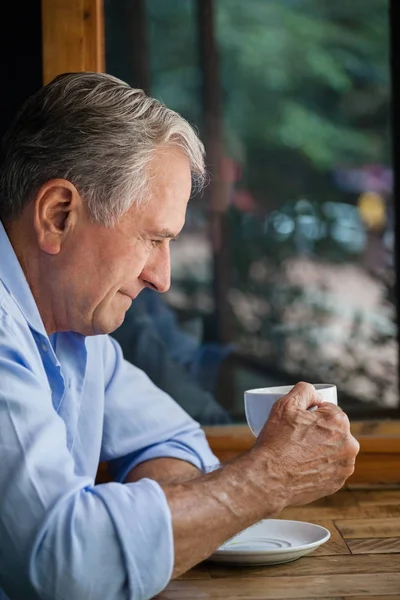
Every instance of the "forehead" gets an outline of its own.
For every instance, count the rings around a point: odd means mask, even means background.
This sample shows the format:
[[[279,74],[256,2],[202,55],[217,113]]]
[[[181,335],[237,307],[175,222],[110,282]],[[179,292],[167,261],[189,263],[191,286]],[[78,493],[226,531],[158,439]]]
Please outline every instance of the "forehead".
[[[189,159],[183,151],[177,146],[172,145],[157,149],[148,167],[148,174],[150,185],[150,196],[157,196],[160,192],[164,194],[175,193],[189,198],[191,189],[191,172]]]
[[[153,195],[141,206],[136,208],[136,214],[134,217],[134,221],[139,229],[150,234],[153,233],[160,237],[168,238],[176,236],[183,227],[185,219],[187,205],[190,193],[188,194],[172,194],[159,192]]]
[[[173,146],[157,151],[149,167],[149,195],[147,200],[139,209],[140,217],[144,224],[150,221],[160,230],[173,230],[173,223],[184,218],[191,191],[191,173],[189,159],[179,148]]]

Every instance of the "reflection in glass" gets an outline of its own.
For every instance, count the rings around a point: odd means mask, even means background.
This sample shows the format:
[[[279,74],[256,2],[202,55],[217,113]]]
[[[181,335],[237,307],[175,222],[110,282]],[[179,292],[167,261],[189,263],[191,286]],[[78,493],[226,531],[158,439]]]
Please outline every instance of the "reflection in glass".
[[[213,0],[214,35],[218,47],[224,154],[218,169],[228,195],[226,242],[230,250],[226,268],[229,283],[228,300],[232,318],[231,341],[243,356],[257,360],[258,368],[236,367],[233,395],[224,401],[236,419],[243,419],[242,389],[270,383],[289,383],[298,379],[337,383],[341,399],[350,407],[398,407],[397,342],[395,303],[394,227],[391,156],[388,0],[366,0],[359,2],[313,0]],[[203,75],[198,50],[198,3],[193,0],[169,2],[146,0],[150,92],[184,115],[202,131],[204,120],[201,91]],[[173,284],[167,299],[178,310],[202,317],[205,325],[196,335],[213,337],[207,322],[217,308],[213,285],[213,251],[208,230],[209,214],[205,200],[191,202],[186,226],[173,249]]]

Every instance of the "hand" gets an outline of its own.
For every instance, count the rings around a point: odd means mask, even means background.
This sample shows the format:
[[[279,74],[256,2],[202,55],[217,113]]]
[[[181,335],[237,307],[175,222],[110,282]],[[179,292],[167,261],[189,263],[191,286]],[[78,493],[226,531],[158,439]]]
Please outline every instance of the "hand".
[[[299,505],[308,503],[318,498],[332,494],[342,487],[346,480],[354,471],[355,459],[359,451],[359,442],[351,435],[348,417],[338,406],[328,402],[324,402],[311,384],[299,382],[289,393],[274,404],[268,420],[259,435],[255,448],[257,453],[265,451],[268,485],[274,485],[283,507],[289,505]],[[310,407],[318,407],[310,412]]]

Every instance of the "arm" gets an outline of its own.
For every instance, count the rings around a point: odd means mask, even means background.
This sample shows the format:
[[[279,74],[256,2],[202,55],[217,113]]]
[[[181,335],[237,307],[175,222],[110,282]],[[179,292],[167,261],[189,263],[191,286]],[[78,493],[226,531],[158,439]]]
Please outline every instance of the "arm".
[[[123,556],[123,548],[127,540],[116,525],[118,514],[115,510],[116,503],[126,515],[125,505],[129,503],[129,488],[125,486],[95,486],[92,477],[76,474],[72,454],[68,448],[65,424],[53,407],[51,392],[34,340],[28,329],[24,328],[2,312],[0,303],[0,555],[0,586],[10,598],[63,600],[68,597],[76,600],[111,597],[120,600],[131,598],[135,592],[128,582],[126,563]],[[152,485],[148,496],[154,501],[155,512],[161,521],[164,499],[160,497],[157,513],[158,487],[147,479]],[[146,482],[140,482],[136,499],[142,489],[146,493]],[[109,497],[101,493],[101,488],[107,488]],[[139,509],[136,518],[140,517]]]
[[[359,448],[357,441],[351,436],[348,418],[337,406],[320,402],[312,385],[298,384],[290,394],[275,405],[269,420],[261,433],[253,450],[207,475],[193,476],[184,481],[164,482],[163,470],[169,465],[155,462],[141,465],[144,470],[133,472],[132,477],[144,475],[151,477],[159,477],[171,511],[174,536],[175,561],[173,577],[177,576],[208,556],[222,543],[240,531],[261,519],[275,516],[287,505],[304,504],[337,491],[353,471],[355,458]],[[319,404],[318,411],[308,412],[308,407]]]
[[[103,344],[100,338],[81,339],[75,336],[77,362],[88,355],[80,406],[69,404],[67,392],[63,399],[57,395],[53,406],[52,389],[60,391],[60,369],[52,368],[49,380],[43,368],[44,360],[54,365],[55,357],[49,353],[39,354],[38,348],[47,347],[42,333],[36,344],[30,329],[18,319],[19,309],[10,304],[13,317],[3,311],[3,298],[0,298],[0,585],[10,598],[63,600],[68,599],[79,600],[111,598],[115,600],[144,600],[157,594],[169,581],[173,568],[173,539],[171,515],[165,494],[159,484],[146,477],[135,483],[94,485],[94,471],[85,468],[85,455],[100,451],[91,435],[98,439],[102,430],[104,456],[120,457],[128,447],[134,455],[128,458],[137,464],[154,457],[174,455],[199,469],[216,462],[197,423],[193,422],[175,403],[148,381],[145,375],[118,362],[117,353],[111,343],[105,344],[111,355],[110,360],[102,361]],[[117,384],[126,382],[124,374],[143,381],[142,394],[127,393]],[[60,413],[79,408],[79,424],[68,430]],[[109,418],[102,428],[103,401],[109,399],[119,418]]]
[[[200,473],[205,472],[220,462],[210,450],[203,429],[170,396],[155,386],[145,373],[125,360],[120,347],[114,340],[108,337],[104,342],[104,359],[106,366],[106,396],[101,461],[109,461],[109,471],[117,482],[126,482],[128,474],[135,468],[154,459],[173,459],[185,469],[193,467]]]
[[[161,484],[173,483],[186,481],[197,477],[201,474],[200,470],[191,464],[181,460],[172,458],[157,458],[145,462],[138,465],[129,472],[125,480],[126,483],[139,481],[140,479],[149,478],[154,480]]]
[[[209,554],[223,541],[262,515],[272,514],[282,504],[280,488],[291,483],[286,469],[274,480],[270,466],[277,463],[273,453],[267,469],[266,452],[262,448],[219,470],[179,483],[158,483],[146,476],[133,483],[116,483],[94,486],[93,478],[76,474],[72,453],[68,447],[64,422],[53,408],[50,389],[30,332],[22,333],[0,315],[0,450],[2,458],[0,475],[0,585],[10,597],[34,600],[41,598],[81,600],[107,598],[118,600],[144,600],[157,594],[167,583],[172,573],[179,574]],[[192,464],[195,469],[204,470],[216,462],[198,426],[168,398],[151,385],[147,386],[148,394],[134,398],[123,393],[117,382],[125,383],[124,372],[138,375],[133,369],[119,369],[113,345],[105,344],[114,358],[106,361],[107,372],[108,418],[104,425],[103,457],[115,458],[117,476],[123,478],[130,469],[151,460],[171,457]],[[324,478],[318,477],[318,484],[311,480],[311,491],[305,500],[334,491]],[[338,467],[338,477],[343,475],[343,455],[340,451],[335,461],[328,463]],[[132,455],[117,460],[123,449],[132,448]],[[91,416],[93,409],[91,396],[84,410]],[[96,355],[97,378],[102,381],[101,369]],[[338,450],[331,437],[324,436],[332,446],[331,453]],[[295,498],[293,490],[286,500]]]

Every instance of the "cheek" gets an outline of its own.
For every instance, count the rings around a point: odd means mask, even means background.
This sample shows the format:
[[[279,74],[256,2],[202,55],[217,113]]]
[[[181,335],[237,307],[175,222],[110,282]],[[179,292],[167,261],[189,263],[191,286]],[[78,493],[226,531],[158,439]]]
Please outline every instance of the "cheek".
[[[148,260],[152,250],[152,248],[148,249],[147,245],[143,244],[137,244],[126,250],[120,261],[121,268],[121,272],[125,278],[127,277],[131,280],[138,277],[144,268]]]

